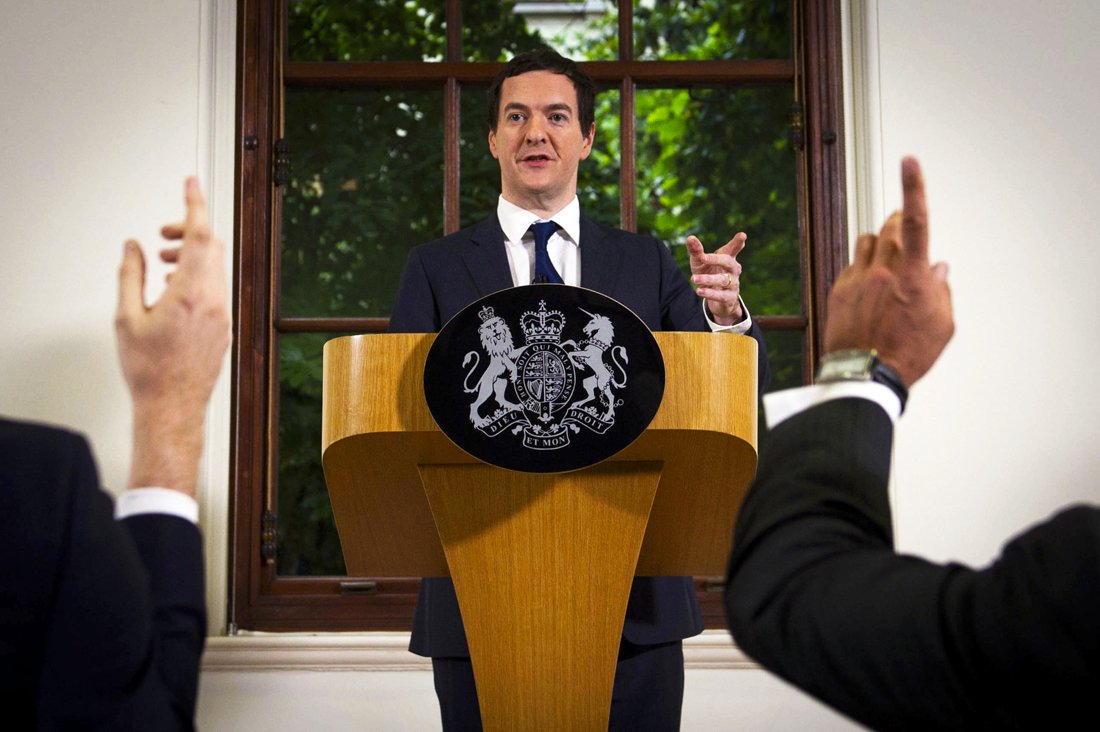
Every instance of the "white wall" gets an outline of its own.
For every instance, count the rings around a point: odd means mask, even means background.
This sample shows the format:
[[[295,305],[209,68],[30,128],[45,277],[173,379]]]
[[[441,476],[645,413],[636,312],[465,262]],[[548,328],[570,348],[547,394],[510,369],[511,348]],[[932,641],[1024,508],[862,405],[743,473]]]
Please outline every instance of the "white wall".
[[[0,274],[0,414],[64,424],[86,434],[93,445],[104,485],[115,493],[126,486],[130,450],[130,407],[115,355],[112,323],[123,240],[134,236],[143,244],[149,264],[147,298],[158,296],[166,270],[157,258],[160,225],[182,219],[184,176],[198,173],[208,194],[213,224],[223,237],[232,237],[234,26],[234,5],[224,0],[109,0],[100,3],[54,0],[50,2],[6,4],[0,30],[0,161],[0,220],[4,225]],[[223,599],[212,606],[212,626],[223,626],[228,460],[228,376],[222,374],[208,421],[208,445],[199,486],[207,554],[218,558],[208,569],[208,594]]]
[[[329,730],[369,729],[373,731],[424,730],[439,729],[439,711],[435,700],[430,669],[425,660],[407,653],[407,634],[381,633],[374,634],[256,635],[209,639],[204,665],[197,722],[202,729],[258,728],[290,731],[305,728]],[[731,718],[741,730],[838,732],[855,728],[851,722],[752,664],[733,648],[725,631],[709,631],[685,643],[686,674],[683,722],[684,730],[723,730],[731,728]],[[253,726],[244,725],[242,720],[253,720]]]
[[[951,261],[958,332],[940,364],[915,390],[899,430],[895,492],[900,545],[931,557],[985,562],[1007,535],[1070,500],[1100,501],[1100,484],[1093,478],[1100,392],[1090,377],[1100,352],[1098,293],[1090,284],[1100,265],[1100,251],[1090,240],[1093,206],[1100,201],[1100,151],[1093,127],[1100,111],[1087,74],[1100,66],[1100,52],[1089,41],[1100,27],[1100,9],[1085,1],[1041,5],[1030,0],[885,2],[851,0],[849,47],[855,63],[849,80],[852,219],[866,228],[899,202],[896,163],[905,152],[921,156],[930,190],[934,256]],[[123,485],[129,453],[127,404],[115,362],[111,320],[122,240],[133,235],[155,249],[159,224],[179,217],[181,179],[197,171],[211,194],[215,228],[228,238],[232,232],[234,3],[229,0],[110,0],[99,3],[58,0],[12,5],[0,27],[0,161],[0,221],[5,222],[0,277],[0,413],[67,423],[91,436],[107,486]],[[423,729],[437,719],[428,671],[404,650],[401,636],[377,635],[348,639],[212,638],[198,714],[203,729],[243,729],[262,718],[266,729]],[[850,724],[749,665],[717,633],[689,643],[685,729],[846,729]],[[224,628],[229,393],[223,381],[212,408],[202,490],[213,628]],[[164,270],[152,270],[153,294]]]
[[[0,337],[4,343],[1,405],[5,413],[68,423],[88,433],[97,450],[105,483],[115,488],[125,481],[128,450],[128,401],[114,361],[111,325],[116,272],[124,238],[137,235],[147,247],[156,241],[158,224],[180,217],[182,178],[198,168],[198,5],[184,2],[157,4],[138,1],[106,3],[110,9],[74,1],[5,6],[5,21],[0,27],[0,96],[4,101],[0,124],[0,155],[6,171],[0,178],[0,216],[4,222],[4,262],[0,283]],[[167,43],[165,27],[176,31]]]
[[[881,223],[883,213],[900,205],[899,159],[915,153],[923,163],[929,197],[933,258],[949,261],[957,328],[955,338],[933,371],[914,390],[898,431],[894,493],[899,547],[931,557],[983,564],[996,554],[1006,538],[1072,500],[1099,503],[1100,390],[1093,375],[1100,356],[1100,292],[1093,283],[1100,268],[1100,249],[1095,242],[1094,213],[1100,205],[1100,102],[1089,84],[1100,60],[1095,38],[1100,28],[1100,7],[1088,0],[1055,3],[934,0],[906,2],[853,2],[853,19],[865,21],[869,33],[867,117],[878,149],[863,155],[870,164],[849,174],[866,183],[870,195],[855,216]]]

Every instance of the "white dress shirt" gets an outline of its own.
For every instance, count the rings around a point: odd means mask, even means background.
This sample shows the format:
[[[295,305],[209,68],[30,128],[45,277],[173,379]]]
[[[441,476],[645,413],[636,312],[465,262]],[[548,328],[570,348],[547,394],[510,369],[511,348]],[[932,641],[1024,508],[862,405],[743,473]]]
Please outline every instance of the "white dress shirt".
[[[533,223],[551,219],[561,227],[549,237],[547,247],[548,254],[552,263],[566,285],[577,286],[581,285],[580,260],[580,214],[579,201],[576,196],[560,211],[545,220],[499,196],[497,214],[503,233],[514,286],[530,285],[534,277],[534,238],[529,229]],[[745,316],[741,322],[728,326],[718,325],[712,321],[705,305],[701,303],[706,320],[712,331],[746,334],[752,325],[751,317],[747,308],[741,299],[742,308]]]
[[[118,498],[115,504],[115,520],[121,520],[135,515],[150,514],[164,514],[176,516],[197,525],[199,516],[198,504],[195,499],[179,491],[160,487],[126,489]]]
[[[542,220],[537,215],[507,201],[501,196],[498,200],[497,214],[503,232],[514,286],[530,285],[534,277],[534,259],[535,247],[533,235],[529,230],[532,224]],[[547,250],[552,264],[566,285],[580,286],[580,212],[578,199],[575,195],[569,204],[550,218],[561,227],[549,237]]]
[[[763,398],[767,426],[770,430],[783,421],[814,406],[831,400],[852,397],[866,399],[877,403],[886,411],[892,422],[896,422],[901,413],[901,402],[896,393],[887,386],[871,381],[838,381],[793,388],[765,394]]]

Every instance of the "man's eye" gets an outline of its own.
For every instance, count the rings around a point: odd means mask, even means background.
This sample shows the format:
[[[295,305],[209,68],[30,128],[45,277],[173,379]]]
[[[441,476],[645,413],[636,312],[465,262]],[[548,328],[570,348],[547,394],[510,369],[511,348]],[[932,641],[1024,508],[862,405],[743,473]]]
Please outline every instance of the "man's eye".
[[[519,113],[511,113],[508,118],[510,121],[517,122],[523,119],[522,115]]]
[[[564,114],[553,114],[550,118],[552,122],[559,123],[565,122],[567,118],[566,118]]]

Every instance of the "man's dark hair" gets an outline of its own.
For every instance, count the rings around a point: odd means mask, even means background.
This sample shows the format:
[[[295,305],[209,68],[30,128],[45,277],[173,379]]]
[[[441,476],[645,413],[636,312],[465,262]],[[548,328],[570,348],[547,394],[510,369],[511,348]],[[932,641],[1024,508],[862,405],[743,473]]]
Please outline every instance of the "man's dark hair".
[[[587,135],[594,122],[595,85],[592,79],[573,61],[548,48],[542,48],[520,54],[512,58],[493,80],[488,92],[488,112],[489,130],[496,131],[500,111],[501,91],[505,79],[534,71],[547,71],[565,76],[572,81],[577,97],[577,113],[583,134]]]

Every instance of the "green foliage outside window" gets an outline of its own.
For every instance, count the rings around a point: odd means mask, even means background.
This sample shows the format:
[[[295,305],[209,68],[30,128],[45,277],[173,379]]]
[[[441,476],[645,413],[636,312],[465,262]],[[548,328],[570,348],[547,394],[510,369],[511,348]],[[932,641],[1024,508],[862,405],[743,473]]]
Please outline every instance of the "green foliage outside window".
[[[288,89],[285,95],[285,130],[291,153],[291,178],[284,190],[280,260],[280,314],[285,317],[388,316],[408,248],[442,235],[442,89],[411,89]],[[683,238],[694,233],[712,250],[738,231],[748,231],[743,292],[754,315],[802,313],[795,165],[785,132],[791,89],[776,87],[639,90],[636,97],[638,230],[666,241],[684,264]],[[345,573],[320,464],[321,347],[331,334],[279,335],[278,572],[283,576]],[[288,3],[288,55],[293,61],[442,60],[445,28],[442,0],[299,0]],[[788,3],[784,0],[733,2],[726,0],[655,0],[635,5],[635,49],[640,59],[789,58]],[[615,57],[617,21],[613,13],[592,25],[584,39],[544,39],[513,11],[513,2],[464,0],[463,56],[468,60],[501,60],[546,42],[575,59]],[[462,88],[460,221],[465,227],[493,211],[499,191],[499,168],[487,149],[483,88]],[[597,136],[592,156],[580,165],[579,196],[587,216],[610,224],[619,223],[619,91],[602,90],[597,103]],[[801,383],[801,333],[768,334],[776,386]]]

